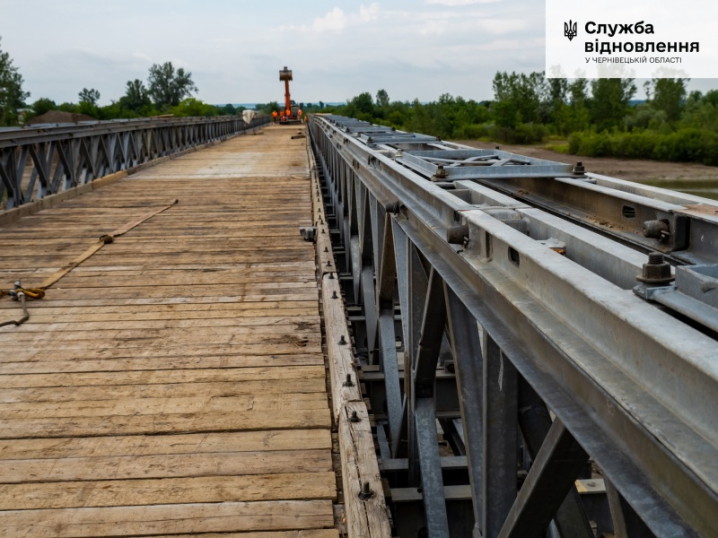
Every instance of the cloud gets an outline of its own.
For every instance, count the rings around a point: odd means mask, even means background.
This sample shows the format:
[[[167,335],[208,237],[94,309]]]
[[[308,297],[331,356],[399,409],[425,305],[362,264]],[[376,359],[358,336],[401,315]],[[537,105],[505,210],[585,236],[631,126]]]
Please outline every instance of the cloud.
[[[454,7],[475,5],[482,4],[487,4],[500,2],[502,0],[425,0],[425,3],[429,5],[438,5]]]
[[[343,10],[337,7],[334,8],[334,9],[327,13],[324,17],[316,18],[313,23],[312,28],[314,31],[321,32],[327,31],[340,32],[344,30],[347,25],[347,17]]]
[[[341,33],[349,26],[358,26],[375,21],[379,16],[380,8],[378,3],[373,3],[367,6],[363,4],[359,6],[359,11],[352,13],[345,13],[341,8],[336,7],[327,13],[322,17],[315,18],[311,26],[312,31],[317,32],[328,32]],[[307,30],[306,25],[300,29]]]
[[[419,33],[424,36],[438,36],[444,34],[448,26],[447,21],[445,20],[433,20],[429,19],[431,20],[426,20],[419,30]]]

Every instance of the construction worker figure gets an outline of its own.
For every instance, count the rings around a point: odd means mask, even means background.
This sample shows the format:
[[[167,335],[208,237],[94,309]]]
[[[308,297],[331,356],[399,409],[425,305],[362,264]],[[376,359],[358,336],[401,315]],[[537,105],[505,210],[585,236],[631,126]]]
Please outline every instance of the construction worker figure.
[[[273,119],[273,123],[276,123],[277,119],[278,113],[275,109],[272,113]]]

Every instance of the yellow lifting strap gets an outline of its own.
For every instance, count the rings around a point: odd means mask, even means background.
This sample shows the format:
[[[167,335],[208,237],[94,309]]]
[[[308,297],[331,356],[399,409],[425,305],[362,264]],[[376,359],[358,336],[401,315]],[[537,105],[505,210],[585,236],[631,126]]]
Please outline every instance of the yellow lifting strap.
[[[123,235],[134,228],[153,217],[177,204],[179,200],[175,199],[169,204],[146,214],[128,223],[109,234],[101,236],[97,242],[91,246],[83,253],[59,270],[48,277],[39,287],[42,290],[49,288],[76,267],[92,256],[106,244],[113,242],[115,237]]]
[[[177,198],[170,203],[143,215],[108,234],[101,236],[98,241],[77,257],[71,261],[62,268],[51,275],[38,287],[32,288],[23,288],[19,280],[16,282],[14,288],[10,290],[0,290],[0,297],[7,295],[11,296],[15,299],[21,301],[24,313],[23,318],[17,321],[12,320],[0,323],[0,327],[11,324],[18,325],[25,322],[29,317],[25,304],[25,298],[38,299],[42,299],[45,295],[45,290],[50,287],[71,271],[93,255],[105,245],[113,242],[115,237],[123,235],[156,215],[165,211],[178,203]]]

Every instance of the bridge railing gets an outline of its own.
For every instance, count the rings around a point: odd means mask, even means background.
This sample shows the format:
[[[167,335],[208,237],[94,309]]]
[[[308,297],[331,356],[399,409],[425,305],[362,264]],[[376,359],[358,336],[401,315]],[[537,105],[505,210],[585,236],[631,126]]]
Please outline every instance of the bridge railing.
[[[75,125],[62,124],[0,130],[0,200],[5,200],[4,206],[9,209],[91,182],[96,179],[121,171],[131,169],[159,158],[170,156],[203,144],[225,139],[240,132],[255,128],[271,121],[271,116],[261,115],[254,118],[250,124],[246,124],[241,117],[229,116],[202,118],[152,118],[129,120],[86,122]]]
[[[424,511],[408,521],[394,514],[402,536],[413,536],[421,519],[431,538],[472,535],[486,538],[547,536],[594,537],[574,481],[596,470],[604,480],[608,519],[599,522],[599,531],[622,536],[709,536],[718,528],[718,350],[715,328],[718,287],[718,203],[607,178],[586,176],[580,167],[532,159],[497,150],[479,150],[346,118],[314,115],[310,121],[311,137],[325,184],[324,199],[354,330],[353,343],[366,373],[363,380],[375,415],[382,468],[394,470],[392,485],[419,489]],[[446,462],[437,443],[437,420],[455,455],[464,457],[470,516],[456,517],[457,474],[451,474],[450,490],[444,480],[457,461]],[[656,307],[656,296],[673,293],[686,308]],[[673,285],[674,271],[665,260],[681,266],[674,273],[684,279]],[[700,242],[691,236],[691,227],[703,232]],[[701,295],[690,291],[695,285],[706,291]]]

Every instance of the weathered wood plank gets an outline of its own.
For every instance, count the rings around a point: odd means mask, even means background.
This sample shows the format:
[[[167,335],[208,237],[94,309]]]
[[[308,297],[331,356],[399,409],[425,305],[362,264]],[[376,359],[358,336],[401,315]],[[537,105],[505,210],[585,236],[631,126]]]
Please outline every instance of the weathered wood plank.
[[[29,418],[0,421],[0,439],[14,439],[40,437],[96,436],[118,435],[159,434],[201,432],[263,430],[269,427],[278,429],[289,428],[326,428],[331,426],[331,417],[328,409],[319,409],[299,410],[291,408],[278,413],[274,410],[229,410],[225,412],[186,414],[174,414],[162,413],[151,415],[131,416],[115,416],[54,418]]]
[[[322,278],[322,297],[324,308],[324,319],[325,323],[327,352],[331,377],[332,399],[334,407],[333,411],[335,418],[339,417],[341,410],[348,401],[362,401],[356,369],[354,365],[354,361],[346,318],[339,282],[336,278],[330,279],[328,274]],[[341,343],[343,337],[345,344]]]
[[[349,332],[339,282],[333,274],[333,256],[330,242],[316,242],[325,246],[317,255],[319,260],[328,259],[321,273],[323,311],[327,336],[327,350],[331,374],[330,379],[334,406],[332,411],[337,422],[342,474],[343,496],[348,536],[352,538],[389,538],[391,534],[388,512],[382,486],[368,411],[360,391],[351,345],[341,345],[341,337]],[[315,202],[315,214],[320,221],[325,221],[323,207]],[[316,186],[317,179],[314,175],[313,182]],[[324,248],[329,252],[323,253]]]
[[[173,455],[143,455],[31,460],[0,460],[0,484],[17,484],[35,482],[55,482],[142,479],[152,478],[223,477],[261,474],[300,473],[319,473],[333,471],[330,450],[290,450],[292,451],[200,453]],[[313,480],[313,475],[306,480]]]
[[[0,375],[0,388],[58,387],[79,386],[168,384],[176,383],[229,382],[258,381],[272,379],[307,379],[324,377],[324,368],[314,366],[289,366],[284,368],[242,368],[215,370],[206,370],[202,369],[169,371],[163,370],[156,371],[102,372],[55,374]]]
[[[243,411],[282,411],[290,408],[300,410],[327,409],[328,405],[324,394],[319,393],[289,394],[263,393],[238,396],[200,396],[192,398],[155,398],[104,400],[79,400],[64,402],[37,402],[31,401],[0,404],[0,421],[30,418],[67,418],[74,417],[143,415],[174,414],[220,413],[232,410]]]
[[[59,402],[81,400],[109,400],[151,398],[189,398],[202,396],[209,397],[225,397],[272,392],[292,394],[315,393],[326,393],[325,381],[322,377],[312,379],[288,379],[236,382],[211,381],[202,383],[172,383],[91,386],[6,389],[0,390],[0,402],[50,401]]]
[[[88,458],[160,455],[182,455],[212,453],[230,453],[280,451],[297,449],[310,450],[331,449],[331,435],[328,429],[296,429],[294,430],[269,430],[219,433],[215,432],[179,435],[151,436],[75,437],[75,438],[0,440],[0,460],[31,460],[71,458]]]
[[[91,538],[113,536],[131,537],[156,535],[160,533],[191,533],[195,534],[217,532],[265,531],[291,529],[311,529],[333,526],[333,513],[330,499],[304,501],[244,502],[230,502],[207,504],[186,504],[104,508],[62,509],[8,511],[0,513],[5,535],[9,538],[74,538],[79,536]]]
[[[262,367],[308,366],[320,366],[324,364],[324,359],[321,355],[301,354],[285,354],[279,355],[268,354],[247,356],[237,355],[155,358],[148,360],[143,358],[129,359],[122,358],[96,359],[79,357],[74,360],[54,360],[52,356],[41,355],[35,360],[17,360],[13,362],[0,363],[0,373],[5,375],[12,374],[28,374],[113,371],[146,370],[162,370],[195,369],[199,368],[208,369]]]

